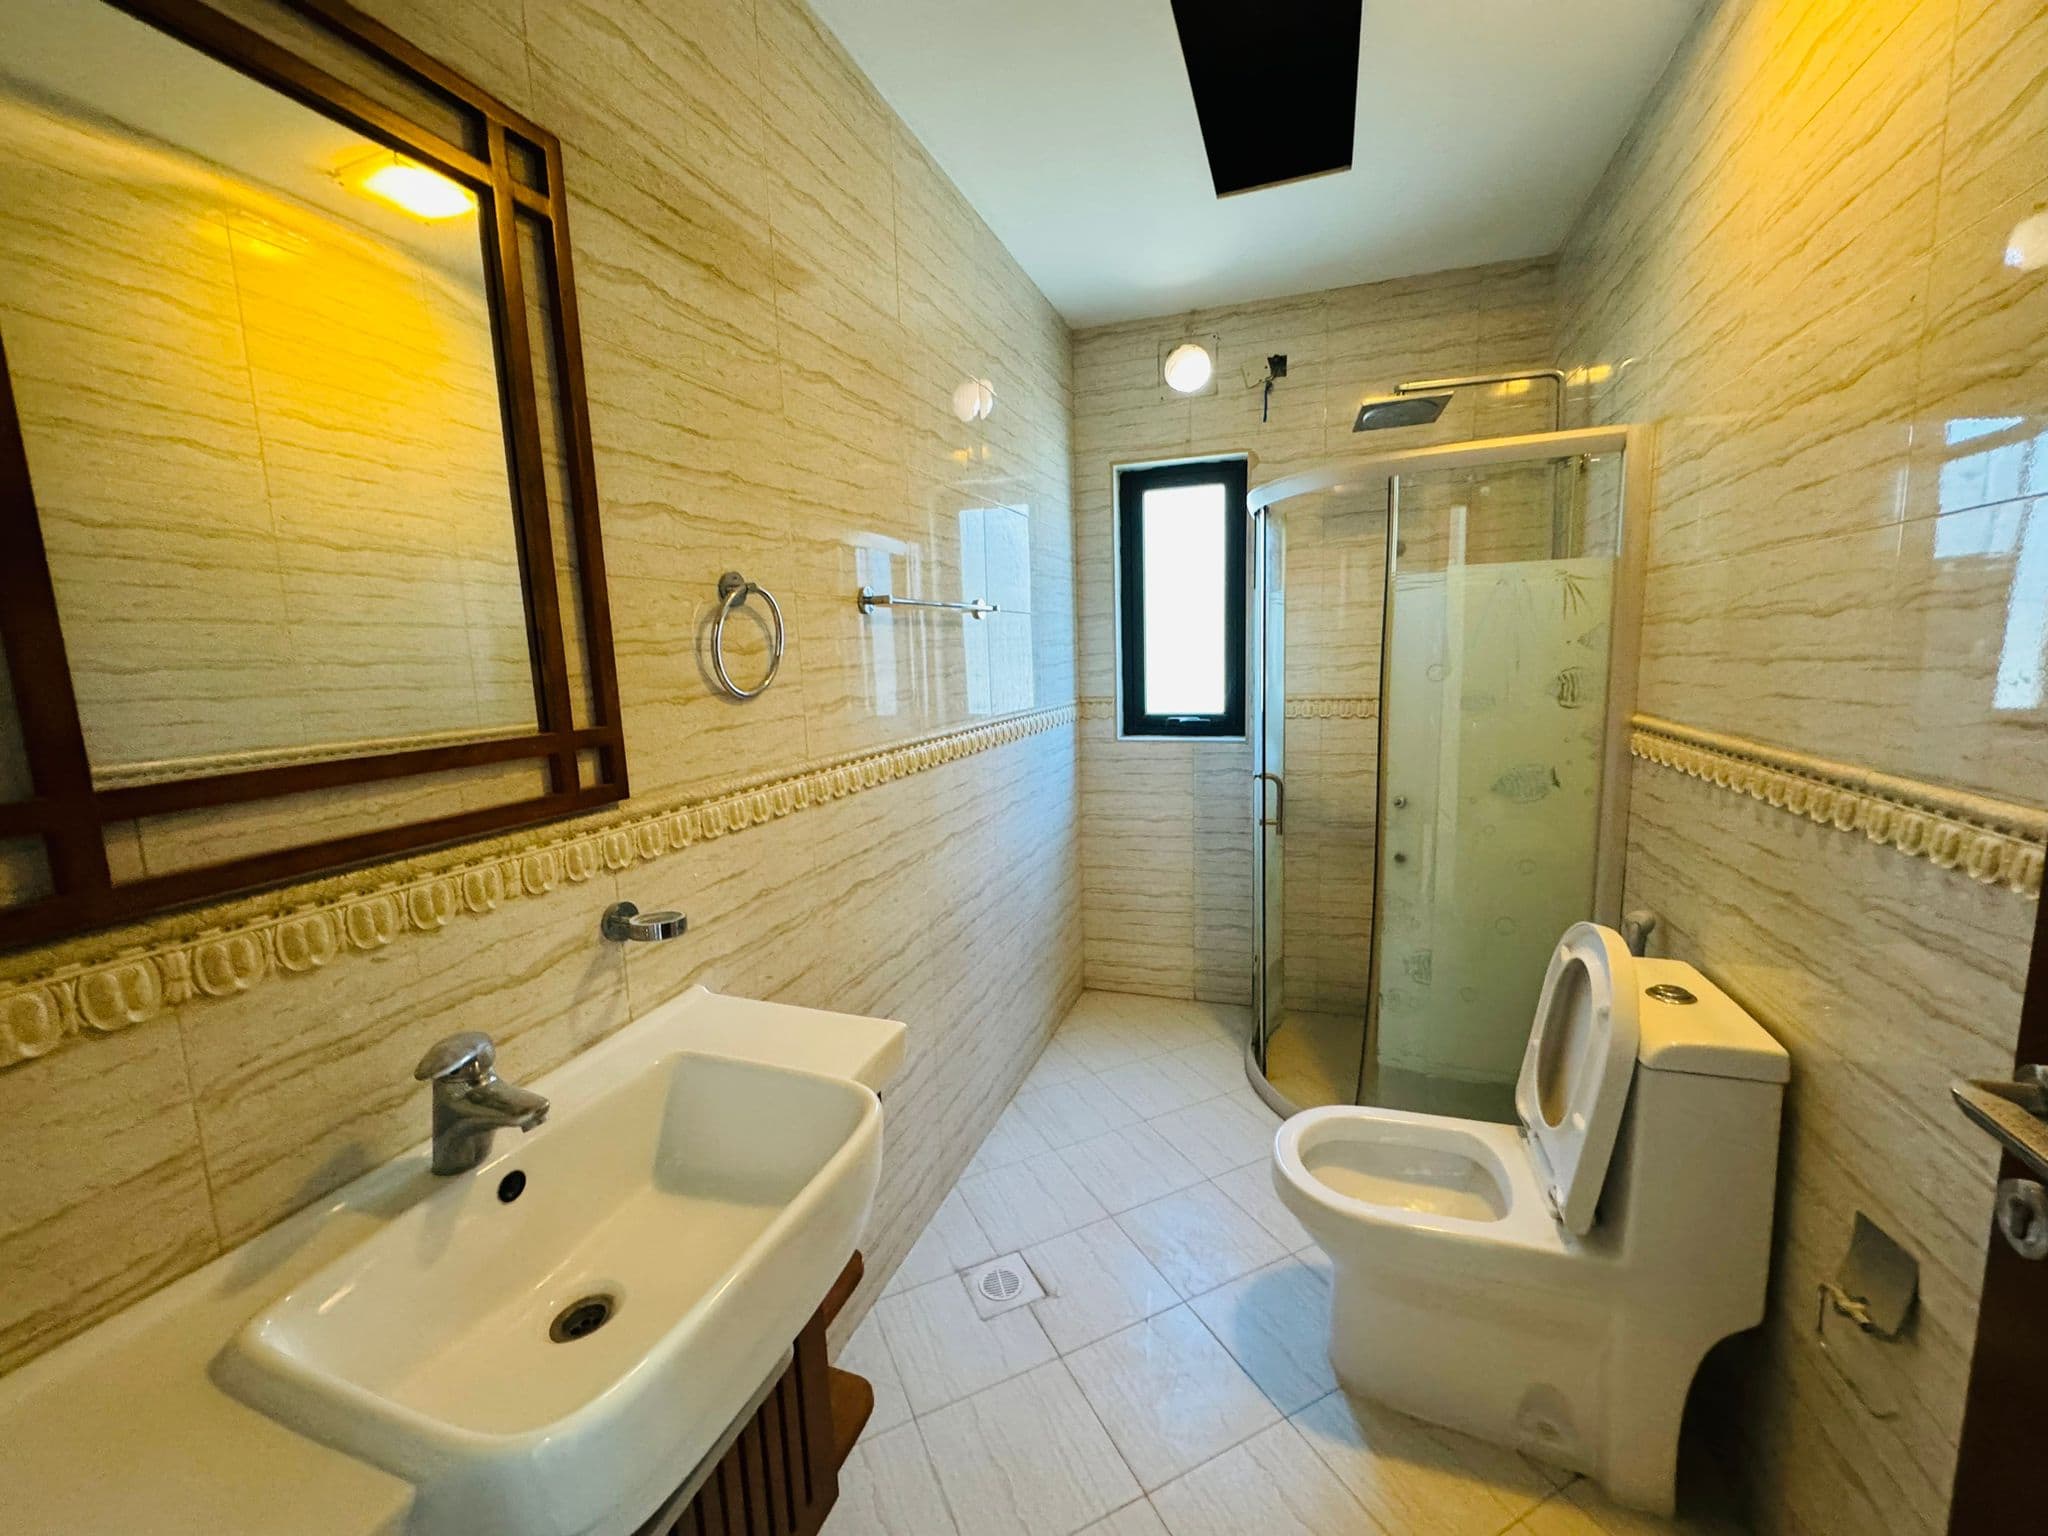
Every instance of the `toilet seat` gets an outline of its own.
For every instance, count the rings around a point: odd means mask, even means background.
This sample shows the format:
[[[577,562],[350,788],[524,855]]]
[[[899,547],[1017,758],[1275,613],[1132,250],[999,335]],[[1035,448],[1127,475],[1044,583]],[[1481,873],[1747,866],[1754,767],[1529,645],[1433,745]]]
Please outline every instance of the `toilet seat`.
[[[1611,1159],[1639,1050],[1639,1001],[1634,958],[1617,932],[1590,922],[1578,922],[1566,931],[1550,959],[1516,1089],[1516,1108],[1551,1209],[1569,1230],[1582,1237],[1590,1230]]]
[[[1638,1052],[1639,1014],[1634,959],[1617,933],[1593,923],[1580,921],[1564,932],[1547,969],[1516,1089],[1519,1127],[1346,1104],[1304,1111],[1282,1124],[1275,1141],[1276,1180],[1329,1216],[1374,1229],[1376,1256],[1389,1263],[1443,1264],[1445,1248],[1466,1247],[1464,1263],[1526,1263],[1533,1255],[1561,1256],[1590,1231],[1618,1135]]]
[[[1355,1106],[1329,1106],[1300,1112],[1280,1127],[1274,1147],[1281,1193],[1306,1197],[1326,1216],[1362,1232],[1377,1262],[1389,1267],[1451,1272],[1500,1263],[1529,1280],[1545,1259],[1565,1260],[1570,1252],[1516,1127],[1392,1110],[1363,1110]],[[1482,1175],[1491,1187],[1483,1192],[1457,1180],[1460,1173]],[[1447,1190],[1492,1208],[1482,1212],[1466,1199],[1444,1199]]]

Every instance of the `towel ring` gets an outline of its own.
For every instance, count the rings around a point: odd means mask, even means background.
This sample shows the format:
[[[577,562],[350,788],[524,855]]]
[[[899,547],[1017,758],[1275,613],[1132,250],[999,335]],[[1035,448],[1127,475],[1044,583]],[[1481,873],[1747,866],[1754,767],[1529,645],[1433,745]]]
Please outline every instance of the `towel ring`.
[[[779,670],[785,648],[786,628],[782,610],[773,595],[760,585],[748,581],[737,571],[728,571],[719,578],[718,589],[722,602],[711,626],[709,644],[712,669],[718,685],[731,697],[743,701],[758,697],[772,684]],[[726,620],[751,595],[760,595],[773,618],[771,654],[767,672],[759,684],[750,689],[735,684],[726,670],[723,653],[723,637]]]

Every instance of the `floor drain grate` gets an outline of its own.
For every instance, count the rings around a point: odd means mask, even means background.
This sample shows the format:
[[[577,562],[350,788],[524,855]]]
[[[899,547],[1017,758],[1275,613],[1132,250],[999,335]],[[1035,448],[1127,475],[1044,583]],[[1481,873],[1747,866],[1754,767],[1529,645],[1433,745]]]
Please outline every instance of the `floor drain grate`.
[[[979,1317],[989,1319],[1044,1298],[1045,1291],[1020,1252],[997,1256],[961,1273],[970,1302]]]

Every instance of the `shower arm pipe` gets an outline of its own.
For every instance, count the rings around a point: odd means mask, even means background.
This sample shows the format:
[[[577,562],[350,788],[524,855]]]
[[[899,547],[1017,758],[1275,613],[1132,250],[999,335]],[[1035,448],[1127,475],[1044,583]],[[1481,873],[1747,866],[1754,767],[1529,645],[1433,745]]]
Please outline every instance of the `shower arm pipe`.
[[[1553,430],[1564,431],[1564,415],[1566,375],[1562,369],[1546,368],[1411,381],[1396,385],[1392,392],[1397,395],[1423,394],[1468,387],[1545,379],[1551,380],[1555,384]]]
[[[1373,476],[1453,468],[1474,468],[1537,457],[1561,457],[1618,452],[1630,445],[1630,426],[1612,425],[1481,440],[1467,440],[1335,458],[1300,472],[1250,488],[1247,505],[1255,512],[1291,498]]]

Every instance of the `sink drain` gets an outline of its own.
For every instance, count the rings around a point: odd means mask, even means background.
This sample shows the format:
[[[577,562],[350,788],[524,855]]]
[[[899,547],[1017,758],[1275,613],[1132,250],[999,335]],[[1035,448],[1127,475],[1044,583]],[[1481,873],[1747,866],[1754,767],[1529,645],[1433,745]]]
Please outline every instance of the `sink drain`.
[[[569,1342],[589,1336],[610,1320],[616,1310],[616,1300],[612,1295],[602,1293],[582,1298],[565,1307],[554,1319],[549,1329],[549,1336],[552,1342]]]

